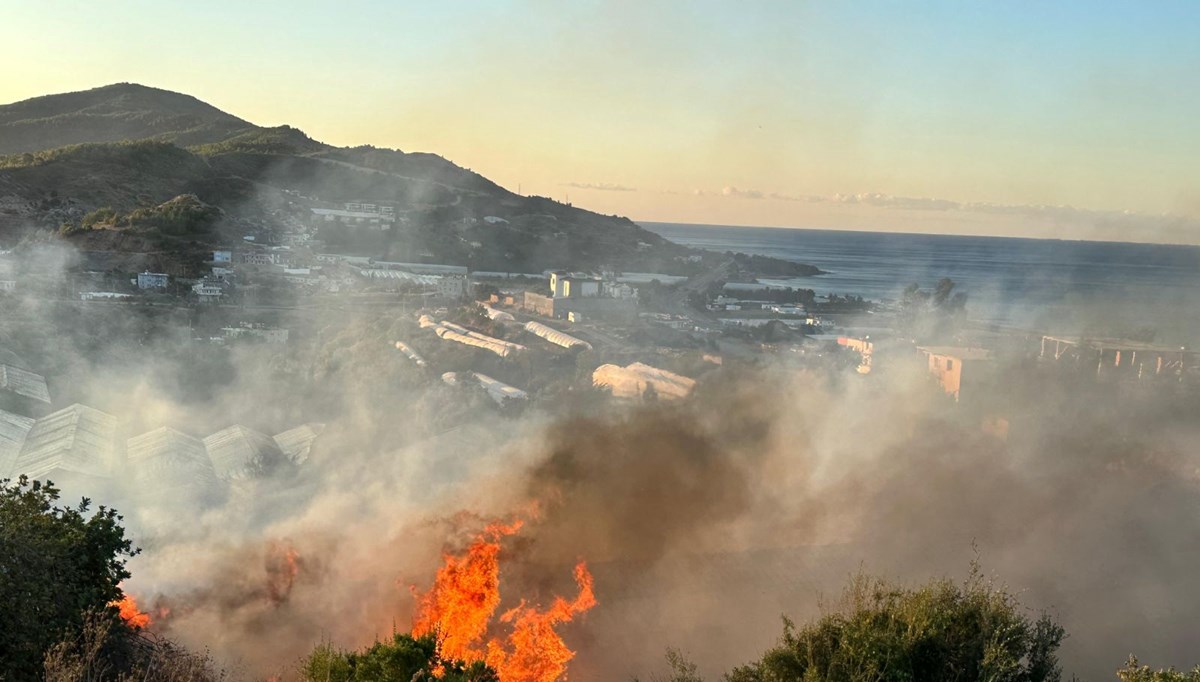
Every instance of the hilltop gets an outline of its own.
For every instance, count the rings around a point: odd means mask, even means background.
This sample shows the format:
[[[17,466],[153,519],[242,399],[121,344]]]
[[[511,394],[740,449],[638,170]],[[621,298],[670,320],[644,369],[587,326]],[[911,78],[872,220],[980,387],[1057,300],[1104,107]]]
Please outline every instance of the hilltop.
[[[0,107],[0,166],[0,238],[53,229],[76,235],[86,215],[103,207],[126,213],[188,195],[223,211],[218,228],[196,238],[202,245],[228,243],[250,233],[265,239],[310,220],[312,207],[364,202],[394,206],[400,218],[394,228],[386,231],[350,227],[322,230],[318,236],[330,249],[394,260],[432,260],[486,270],[539,271],[549,267],[589,269],[604,267],[688,275],[722,258],[674,244],[622,217],[601,215],[547,198],[516,195],[479,174],[436,155],[370,147],[340,148],[315,140],[292,126],[260,127],[187,95],[131,84],[116,84],[82,92],[44,96]],[[818,274],[814,267],[772,260],[769,274]],[[93,233],[88,240],[96,249],[106,241]]]
[[[96,143],[153,138],[177,143],[182,146],[220,141],[239,131],[255,128],[252,124],[187,95],[130,83],[121,83],[79,92],[42,96],[0,107],[0,154],[18,154],[88,142]]]

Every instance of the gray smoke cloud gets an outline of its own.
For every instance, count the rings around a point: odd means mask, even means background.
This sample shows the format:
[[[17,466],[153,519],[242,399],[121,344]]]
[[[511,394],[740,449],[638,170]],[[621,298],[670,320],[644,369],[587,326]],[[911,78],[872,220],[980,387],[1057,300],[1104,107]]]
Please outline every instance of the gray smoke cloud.
[[[85,313],[61,303],[19,299],[5,302],[4,339],[51,377],[56,394],[119,415],[126,437],[165,425],[198,437],[237,422],[270,434],[308,421],[326,424],[307,462],[261,478],[240,480],[207,504],[150,496],[135,476],[76,491],[122,508],[142,553],[131,562],[129,589],[151,613],[163,634],[214,654],[246,676],[291,675],[297,659],[322,640],[354,648],[411,626],[415,590],[427,589],[445,551],[456,551],[486,519],[520,512],[537,500],[541,513],[504,546],[502,588],[506,608],[523,598],[542,603],[572,591],[571,567],[584,559],[595,573],[598,606],[563,631],[578,655],[571,674],[586,679],[644,676],[656,670],[668,645],[688,651],[710,678],[754,657],[776,639],[780,614],[806,619],[859,568],[910,582],[964,573],[975,554],[1032,609],[1050,609],[1068,630],[1063,666],[1084,679],[1107,679],[1131,651],[1154,665],[1192,666],[1197,645],[1190,619],[1200,607],[1200,581],[1195,572],[1200,435],[1195,398],[1166,383],[1129,397],[1104,384],[1049,378],[1036,364],[1016,364],[993,405],[1005,405],[1006,430],[994,428],[996,413],[957,406],[931,386],[922,369],[901,367],[869,377],[803,369],[782,358],[732,363],[706,374],[693,397],[681,403],[615,404],[580,399],[515,415],[493,410],[485,398],[444,386],[411,366],[390,344],[404,338],[438,368],[467,369],[478,360],[420,333],[410,312],[298,311],[275,319],[296,331],[294,349],[247,345],[213,353],[160,332],[172,321],[158,311],[111,306]],[[488,373],[527,371],[491,358]]]

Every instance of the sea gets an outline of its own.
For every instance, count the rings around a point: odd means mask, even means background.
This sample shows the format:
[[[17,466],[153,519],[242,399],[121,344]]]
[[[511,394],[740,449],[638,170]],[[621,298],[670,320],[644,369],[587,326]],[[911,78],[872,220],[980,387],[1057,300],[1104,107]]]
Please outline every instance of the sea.
[[[817,266],[828,274],[785,280],[760,279],[766,285],[813,289],[819,298],[830,294],[858,296],[885,304],[898,300],[904,288],[912,283],[929,290],[943,277],[950,277],[968,297],[968,315],[977,322],[1069,335],[1116,336],[1152,332],[1156,343],[1200,346],[1200,246],[789,228],[775,228],[641,222],[642,226],[672,241],[696,248],[763,255]]]

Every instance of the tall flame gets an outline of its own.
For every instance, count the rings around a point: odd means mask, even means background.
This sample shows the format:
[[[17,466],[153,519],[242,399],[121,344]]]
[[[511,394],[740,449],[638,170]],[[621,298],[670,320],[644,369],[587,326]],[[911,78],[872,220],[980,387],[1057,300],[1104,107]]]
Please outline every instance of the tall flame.
[[[444,564],[438,571],[433,588],[421,601],[419,614],[413,628],[414,637],[436,632],[439,638],[439,652],[443,658],[467,661],[483,660],[486,652],[479,646],[486,634],[492,615],[500,604],[499,583],[499,538],[517,533],[524,523],[518,520],[510,524],[491,523],[471,544],[465,555],[460,557],[448,553],[443,556]]]
[[[574,654],[555,630],[555,625],[572,621],[575,615],[591,609],[596,603],[593,590],[593,578],[582,561],[575,568],[575,579],[580,591],[571,603],[557,596],[552,606],[543,612],[526,606],[524,601],[501,616],[501,622],[514,624],[506,642],[492,640],[488,645],[487,664],[495,670],[502,682],[553,682],[561,677]]]
[[[149,614],[140,611],[137,605],[136,600],[132,595],[125,594],[121,600],[110,603],[110,606],[116,606],[119,610],[119,614],[122,620],[130,627],[134,629],[143,629],[149,626],[151,621]]]
[[[595,606],[592,576],[582,562],[575,567],[575,578],[579,591],[572,601],[557,596],[551,606],[544,610],[526,604],[525,600],[501,615],[499,621],[510,629],[505,636],[488,638],[493,616],[501,603],[499,554],[501,539],[519,532],[523,524],[520,520],[507,525],[493,522],[477,535],[462,556],[446,553],[431,590],[421,598],[412,632],[415,637],[436,632],[440,657],[447,660],[484,661],[497,672],[501,682],[551,682],[561,678],[574,654],[554,628]]]

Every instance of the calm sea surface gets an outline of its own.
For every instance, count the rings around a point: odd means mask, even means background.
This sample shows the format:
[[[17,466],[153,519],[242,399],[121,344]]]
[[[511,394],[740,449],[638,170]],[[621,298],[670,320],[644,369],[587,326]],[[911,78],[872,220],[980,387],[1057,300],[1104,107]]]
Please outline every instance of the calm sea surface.
[[[1145,326],[1156,328],[1159,341],[1200,345],[1200,247],[1190,246],[842,231],[832,230],[736,227],[644,222],[639,224],[675,242],[698,248],[759,254],[815,265],[830,274],[794,280],[769,280],[776,284],[813,289],[819,294],[851,294],[878,301],[895,300],[907,284],[915,282],[927,289],[943,277],[951,277],[969,297],[968,310],[972,318],[1065,333],[1119,331]]]

